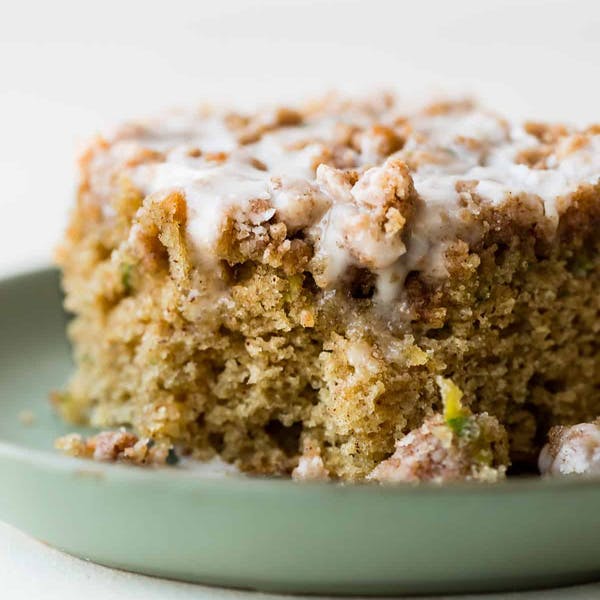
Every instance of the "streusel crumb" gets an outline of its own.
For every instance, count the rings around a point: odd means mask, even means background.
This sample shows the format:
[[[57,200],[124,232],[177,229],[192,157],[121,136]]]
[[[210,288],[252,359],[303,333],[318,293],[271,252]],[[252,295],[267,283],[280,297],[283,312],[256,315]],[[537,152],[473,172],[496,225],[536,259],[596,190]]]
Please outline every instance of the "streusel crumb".
[[[600,418],[590,423],[582,423],[571,426],[558,426],[551,429],[548,435],[549,442],[542,450],[539,460],[539,466],[541,474],[556,475],[585,474],[592,475],[600,475]]]
[[[116,431],[104,431],[96,435],[86,438],[78,434],[69,434],[55,440],[55,448],[72,457],[87,458],[103,462],[123,462],[135,465],[151,465],[176,464],[178,460],[177,453],[171,445],[164,443],[156,443],[150,438],[139,438],[134,434],[123,429]]]

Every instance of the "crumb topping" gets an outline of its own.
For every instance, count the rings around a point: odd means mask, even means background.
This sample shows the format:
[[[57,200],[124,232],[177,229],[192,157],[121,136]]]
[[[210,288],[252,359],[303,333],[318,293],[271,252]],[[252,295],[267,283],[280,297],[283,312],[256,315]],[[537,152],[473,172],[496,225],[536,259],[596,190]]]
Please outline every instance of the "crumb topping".
[[[549,433],[549,441],[540,454],[539,461],[539,467],[542,474],[555,475],[582,474],[600,475],[600,418],[590,423],[582,423],[571,426],[558,426],[551,429]]]
[[[442,483],[453,481],[474,481],[493,482],[504,478],[508,459],[508,449],[505,431],[496,419],[486,413],[470,416],[467,423],[468,429],[458,432],[440,415],[435,415],[425,420],[422,426],[410,432],[397,442],[395,451],[391,457],[383,461],[368,475],[366,479],[387,483],[407,482],[412,483],[427,481]]]
[[[169,114],[159,119],[126,125],[106,140],[98,140],[81,160],[89,169],[90,184],[103,200],[110,197],[117,173],[128,177],[134,187],[149,197],[183,194],[187,205],[186,238],[197,260],[204,262],[223,259],[222,238],[231,223],[249,236],[264,237],[273,225],[284,224],[283,238],[299,238],[312,248],[310,267],[320,288],[335,288],[350,267],[367,268],[376,275],[376,299],[386,302],[398,297],[408,273],[414,270],[435,281],[446,276],[446,251],[457,238],[473,243],[482,233],[465,212],[465,205],[485,203],[498,206],[520,197],[525,204],[541,203],[538,218],[556,227],[566,197],[584,184],[596,184],[600,177],[600,133],[594,127],[580,133],[568,127],[529,122],[517,127],[469,102],[445,102],[411,111],[389,96],[365,102],[332,99],[297,109],[282,108],[249,114],[207,110]],[[108,201],[101,209],[110,212]]]
[[[179,456],[170,444],[156,442],[149,438],[140,438],[136,435],[123,429],[116,431],[103,431],[93,436],[87,438],[75,433],[58,438],[55,442],[55,447],[68,455],[81,458],[87,458],[102,462],[124,462],[136,465],[176,465],[179,461]]]
[[[329,480],[329,472],[325,466],[318,447],[311,444],[306,444],[303,454],[299,458],[298,465],[292,472],[292,478],[299,481],[308,481]]]
[[[397,442],[394,455],[381,462],[366,478],[384,483],[431,481],[437,483],[466,480],[492,482],[504,478],[508,462],[508,443],[506,431],[496,418],[485,413],[473,414],[462,404],[463,391],[451,380],[438,376],[437,381],[444,407],[444,414],[435,414],[425,420],[419,428],[411,431]]]

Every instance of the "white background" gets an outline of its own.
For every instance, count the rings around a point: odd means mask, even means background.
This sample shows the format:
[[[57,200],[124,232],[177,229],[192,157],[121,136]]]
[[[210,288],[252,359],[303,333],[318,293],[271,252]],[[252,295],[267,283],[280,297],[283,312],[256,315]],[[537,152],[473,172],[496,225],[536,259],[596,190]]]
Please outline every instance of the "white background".
[[[428,90],[472,93],[509,116],[556,119],[577,122],[600,121],[600,2],[593,0],[480,0],[344,1],[326,0],[194,1],[104,0],[97,2],[57,0],[42,2],[0,0],[0,272],[13,271],[49,260],[51,249],[61,232],[75,185],[74,153],[84,140],[109,123],[175,105],[192,105],[203,100],[245,105],[314,94],[336,88],[360,91],[392,87],[411,97]],[[8,540],[6,530],[0,529],[1,598],[32,598],[22,583],[33,552],[27,544]],[[53,584],[43,588],[57,593],[65,584],[65,600],[70,599],[66,574],[71,563],[65,562],[61,568],[46,569],[46,577],[54,576]],[[90,571],[78,584],[90,599],[97,589],[105,598],[109,588],[100,586],[101,571]],[[6,555],[23,569],[7,568]],[[45,555],[38,549],[37,568]]]

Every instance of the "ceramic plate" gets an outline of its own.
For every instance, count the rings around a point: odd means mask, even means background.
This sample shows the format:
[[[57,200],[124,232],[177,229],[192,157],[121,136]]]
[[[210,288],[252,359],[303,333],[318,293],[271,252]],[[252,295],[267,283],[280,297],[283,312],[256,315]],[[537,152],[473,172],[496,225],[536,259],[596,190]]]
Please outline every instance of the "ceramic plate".
[[[546,587],[595,579],[600,571],[600,482],[581,479],[554,480],[522,479],[491,486],[467,485],[383,488],[372,485],[299,484],[292,481],[209,474],[182,467],[148,469],[95,463],[59,456],[53,449],[53,439],[70,430],[51,413],[47,393],[62,386],[71,368],[57,273],[48,269],[0,281],[0,518],[67,552],[109,566],[176,579],[270,591],[357,594],[442,593]]]

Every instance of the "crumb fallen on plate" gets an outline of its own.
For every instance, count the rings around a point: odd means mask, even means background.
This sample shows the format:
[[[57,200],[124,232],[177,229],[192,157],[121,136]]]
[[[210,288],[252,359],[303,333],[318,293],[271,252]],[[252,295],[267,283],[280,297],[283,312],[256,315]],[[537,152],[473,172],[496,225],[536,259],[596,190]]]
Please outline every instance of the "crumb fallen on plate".
[[[548,435],[548,442],[541,451],[538,464],[541,473],[545,475],[562,475],[577,474],[600,475],[600,417],[590,423],[581,423],[571,426],[558,426],[551,429]]]
[[[18,418],[21,424],[25,426],[32,426],[36,419],[35,413],[30,410],[23,410],[18,413]]]
[[[299,481],[320,480],[329,480],[329,471],[325,468],[323,460],[320,454],[319,448],[309,443],[305,445],[304,451],[300,458],[297,466],[292,472],[292,478]]]
[[[164,442],[156,442],[150,438],[139,438],[134,434],[123,429],[116,431],[105,431],[87,438],[77,433],[68,434],[55,440],[55,447],[68,455],[80,458],[87,458],[104,462],[124,462],[136,465],[176,465],[180,459],[172,445]]]
[[[437,381],[444,404],[444,413],[434,415],[425,420],[422,426],[410,432],[397,442],[394,455],[381,462],[366,478],[384,483],[431,481],[437,483],[461,480],[491,482],[503,479],[509,462],[507,433],[496,418],[485,413],[473,414],[461,404],[462,392],[451,380],[439,377]]]

